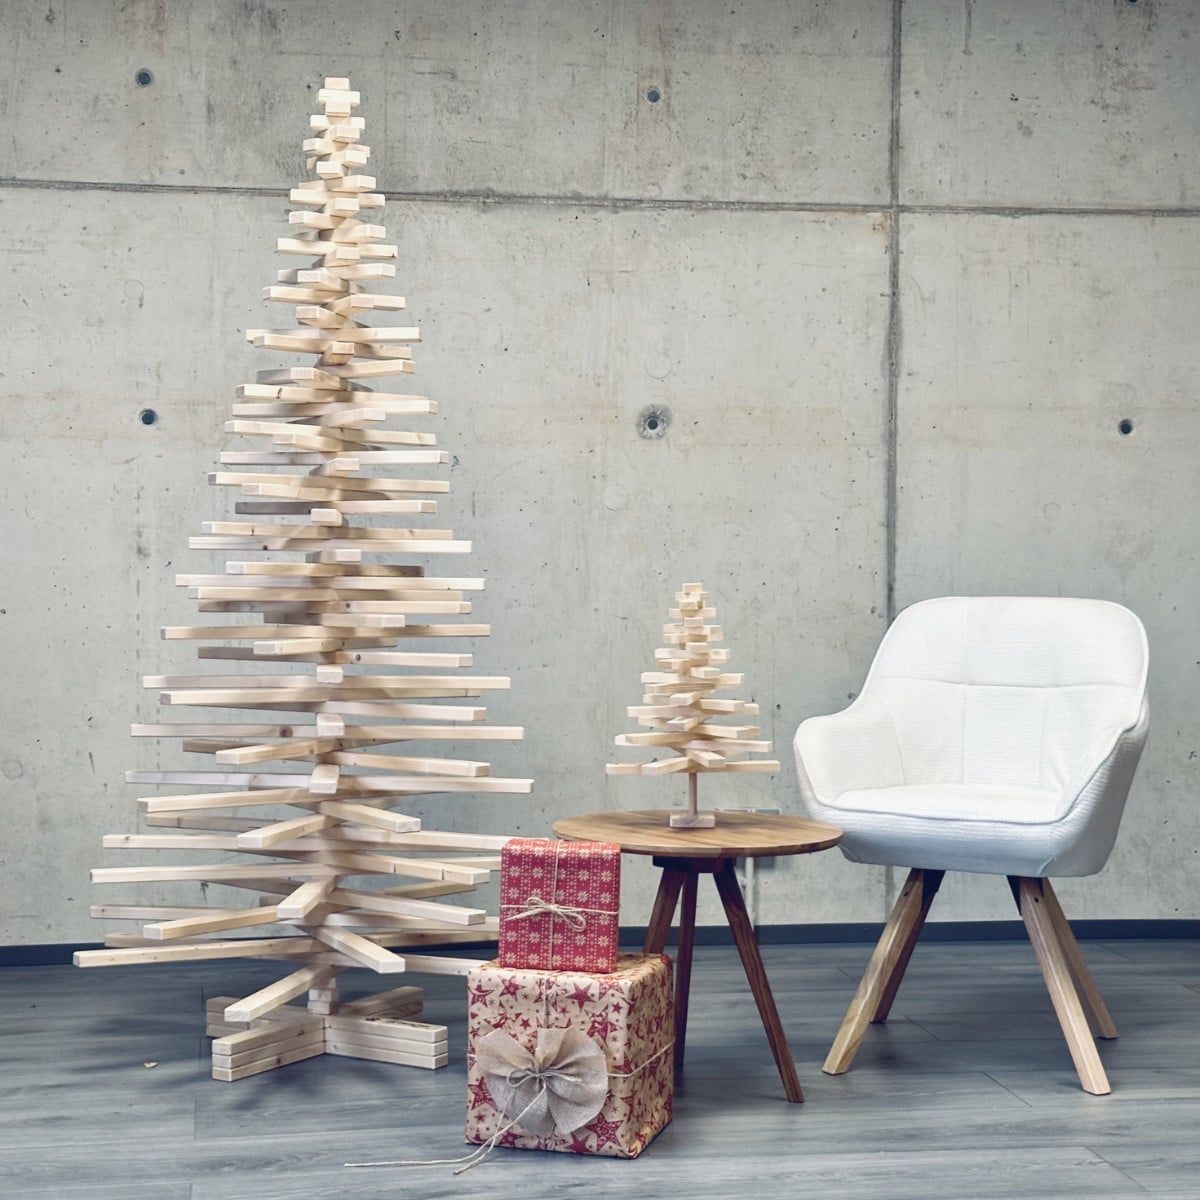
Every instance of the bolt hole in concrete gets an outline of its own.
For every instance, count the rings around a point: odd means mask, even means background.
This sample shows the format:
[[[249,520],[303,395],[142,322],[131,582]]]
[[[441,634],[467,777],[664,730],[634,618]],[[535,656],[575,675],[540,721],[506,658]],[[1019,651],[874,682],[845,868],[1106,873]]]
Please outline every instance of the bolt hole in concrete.
[[[139,414],[139,419],[142,424],[148,426],[154,425],[158,419],[158,415],[154,409],[143,409]]]
[[[149,69],[143,68],[137,71],[135,75],[135,81],[139,87],[149,87],[154,81],[154,75]]]
[[[671,420],[670,410],[664,406],[656,406],[652,405],[643,409],[637,418],[636,427],[640,436],[644,439],[654,440],[662,438],[665,434]]]
[[[651,103],[658,103],[662,97],[659,88],[651,86],[646,93],[646,99]]]
[[[1128,435],[1132,433],[1134,429],[1133,422],[1127,418],[1119,421],[1118,426],[1118,430],[1121,435]]]

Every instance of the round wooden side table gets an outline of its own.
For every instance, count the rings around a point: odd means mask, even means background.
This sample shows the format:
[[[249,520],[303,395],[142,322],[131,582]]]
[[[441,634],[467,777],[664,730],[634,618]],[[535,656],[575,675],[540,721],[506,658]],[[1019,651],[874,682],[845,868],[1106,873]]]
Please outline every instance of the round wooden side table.
[[[676,972],[676,1071],[683,1069],[695,924],[698,875],[712,874],[789,1102],[803,1103],[803,1095],[734,868],[737,859],[810,853],[833,847],[841,840],[842,830],[824,823],[786,816],[728,811],[719,811],[715,828],[670,828],[668,810],[637,810],[593,814],[562,819],[554,823],[554,833],[566,840],[606,841],[618,844],[624,853],[649,855],[662,872],[643,947],[644,953],[662,953],[681,897]]]

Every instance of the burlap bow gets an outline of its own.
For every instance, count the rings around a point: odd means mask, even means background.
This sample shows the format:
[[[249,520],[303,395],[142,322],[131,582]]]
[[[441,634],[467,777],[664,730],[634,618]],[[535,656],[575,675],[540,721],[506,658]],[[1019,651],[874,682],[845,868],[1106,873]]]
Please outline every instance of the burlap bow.
[[[542,1138],[556,1131],[565,1135],[587,1124],[601,1111],[608,1091],[607,1061],[602,1047],[578,1029],[538,1029],[532,1053],[503,1031],[496,1030],[482,1037],[476,1045],[476,1059],[491,1098],[505,1119],[516,1122],[523,1130]]]

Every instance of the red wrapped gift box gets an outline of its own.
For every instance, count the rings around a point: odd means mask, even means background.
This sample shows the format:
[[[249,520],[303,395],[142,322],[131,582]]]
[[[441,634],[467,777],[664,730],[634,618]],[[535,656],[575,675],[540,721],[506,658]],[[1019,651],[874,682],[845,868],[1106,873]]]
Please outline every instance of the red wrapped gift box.
[[[467,1141],[519,1148],[635,1158],[672,1118],[674,1026],[670,960],[661,955],[620,955],[614,971],[599,977],[580,972],[553,972],[511,968],[487,962],[469,974]],[[580,1044],[592,1052],[596,1062],[584,1065],[599,1073],[599,1110],[583,1126],[565,1131],[547,1117],[535,1133],[513,1119],[528,1111],[530,1124],[536,1124],[541,1070],[555,1087],[581,1058]],[[480,1044],[498,1038],[507,1044],[511,1064],[491,1068]],[[562,1093],[577,1102],[580,1093],[570,1078]],[[561,1057],[541,1052],[562,1042]]]
[[[501,850],[499,964],[511,967],[603,973],[613,971],[617,953],[620,876],[620,847],[613,843],[556,841],[548,839],[511,839]]]

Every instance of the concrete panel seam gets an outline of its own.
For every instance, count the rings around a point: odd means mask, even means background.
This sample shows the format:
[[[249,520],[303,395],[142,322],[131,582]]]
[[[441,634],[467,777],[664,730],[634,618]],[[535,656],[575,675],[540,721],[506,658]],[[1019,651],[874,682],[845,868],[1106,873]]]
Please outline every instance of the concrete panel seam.
[[[897,211],[913,215],[975,215],[1019,218],[1024,217],[1057,216],[1097,218],[1110,217],[1195,218],[1200,216],[1200,207],[1191,206],[1165,207],[1148,206],[1142,207],[1041,206],[946,204],[900,204]]]
[[[726,200],[659,197],[616,197],[488,192],[383,192],[388,202],[441,204],[533,206],[625,210],[747,211],[808,213],[830,215],[875,215],[886,212],[892,215],[973,215],[1011,217],[1062,216],[1095,217],[1138,217],[1195,219],[1200,216],[1200,207],[999,206],[995,205],[882,203]],[[286,199],[288,189],[225,185],[189,185],[0,177],[0,190],[98,191],[116,193],[234,196]]]
[[[903,0],[893,0],[892,10],[889,150],[888,165],[890,221],[888,234],[889,274],[886,398],[885,435],[887,440],[885,478],[885,618],[889,626],[895,615],[897,546],[898,464],[898,377],[900,346],[899,264],[899,226],[901,106],[901,61],[903,18]]]
[[[715,211],[801,212],[832,215],[840,214],[875,215],[888,210],[889,205],[877,203],[724,200],[658,197],[654,198],[532,194],[493,192],[399,192],[383,191],[388,202],[472,205],[495,205],[605,209]],[[219,195],[287,199],[288,189],[225,186],[213,186],[0,178],[0,189],[79,191],[156,194]]]

